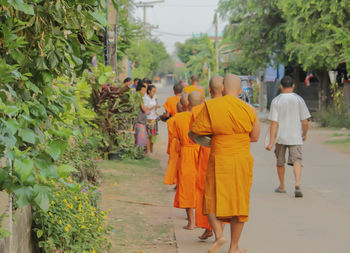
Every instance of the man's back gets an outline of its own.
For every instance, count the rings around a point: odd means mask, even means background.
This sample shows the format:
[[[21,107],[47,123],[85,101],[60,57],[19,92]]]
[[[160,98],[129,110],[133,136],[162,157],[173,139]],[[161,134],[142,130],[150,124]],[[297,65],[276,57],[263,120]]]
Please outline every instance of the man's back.
[[[272,101],[270,113],[269,120],[273,121],[278,122],[279,128],[277,136],[277,143],[287,145],[303,145],[302,136],[302,130],[301,121],[311,117],[311,116],[303,99],[298,95],[294,93],[283,93],[278,96]]]

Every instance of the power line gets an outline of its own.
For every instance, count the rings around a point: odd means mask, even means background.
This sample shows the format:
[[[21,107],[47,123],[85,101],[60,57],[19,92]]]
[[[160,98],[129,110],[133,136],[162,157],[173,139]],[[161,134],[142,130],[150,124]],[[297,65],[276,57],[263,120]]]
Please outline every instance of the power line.
[[[156,32],[160,34],[169,35],[173,36],[186,37],[193,36],[193,34],[182,34],[172,33],[160,31],[155,31],[157,30],[153,31]]]

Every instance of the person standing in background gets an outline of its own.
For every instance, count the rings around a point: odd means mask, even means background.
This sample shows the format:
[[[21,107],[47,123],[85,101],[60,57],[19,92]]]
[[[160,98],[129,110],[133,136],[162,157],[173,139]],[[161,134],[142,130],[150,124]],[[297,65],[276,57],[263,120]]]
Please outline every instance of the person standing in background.
[[[137,118],[136,118],[134,127],[135,131],[135,141],[137,146],[140,147],[146,147],[147,143],[147,136],[146,123],[147,117],[146,112],[146,108],[143,101],[143,97],[146,93],[146,86],[141,82],[139,82],[136,88],[137,94],[137,101],[139,104],[139,112]]]
[[[304,141],[306,141],[308,129],[308,120],[311,116],[307,107],[303,99],[298,95],[293,92],[295,87],[293,79],[289,76],[285,76],[281,81],[281,88],[282,92],[280,95],[273,99],[270,110],[269,119],[271,121],[270,128],[270,140],[269,145],[265,148],[269,151],[272,150],[276,139],[275,153],[277,161],[277,171],[280,183],[279,187],[275,189],[275,192],[280,193],[286,193],[284,178],[285,172],[285,155],[287,148],[289,152],[289,155],[287,164],[294,167],[295,183],[295,197],[303,197],[300,185],[302,166],[302,146]]]
[[[157,128],[157,120],[158,116],[156,112],[156,109],[160,108],[160,105],[158,105],[155,97],[156,91],[156,87],[153,85],[148,85],[147,92],[147,94],[143,97],[144,105],[146,109],[147,118],[146,123],[147,133],[148,137],[147,140],[146,153],[149,154],[153,153],[153,145],[156,139],[157,133],[158,135]]]

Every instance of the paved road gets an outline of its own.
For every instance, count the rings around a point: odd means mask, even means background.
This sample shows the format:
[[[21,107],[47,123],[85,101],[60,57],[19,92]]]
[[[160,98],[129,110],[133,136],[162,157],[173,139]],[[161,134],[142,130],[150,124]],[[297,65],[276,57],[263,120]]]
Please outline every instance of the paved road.
[[[275,169],[275,161],[273,153],[264,150],[262,139],[257,143],[252,145],[252,152],[255,159],[253,189],[252,187],[250,221],[246,224],[241,241],[241,246],[251,253],[350,253],[350,157],[320,144],[321,136],[325,134],[323,130],[314,129],[310,131],[309,139],[304,147],[304,167],[302,181],[302,187],[305,197],[301,199],[294,199],[293,194],[293,177],[292,168],[288,167],[286,175],[287,194],[276,194],[272,190],[279,185]],[[198,241],[197,236],[201,234],[202,230],[186,231],[181,228],[186,222],[184,211],[173,208],[173,217],[179,253],[189,253],[206,252],[212,240],[205,242]],[[159,88],[158,93],[158,99],[160,103],[164,102],[163,97],[172,93],[166,88]],[[162,138],[166,138],[165,124],[161,124]],[[266,132],[267,124],[262,125],[262,138]],[[225,253],[228,249],[228,244],[221,249],[220,253]],[[226,225],[225,234],[229,239],[229,229]]]

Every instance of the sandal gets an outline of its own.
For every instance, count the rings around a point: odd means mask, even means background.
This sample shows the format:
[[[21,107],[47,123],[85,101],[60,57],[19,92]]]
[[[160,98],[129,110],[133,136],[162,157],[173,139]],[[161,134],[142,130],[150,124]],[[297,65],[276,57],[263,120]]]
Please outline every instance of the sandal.
[[[286,190],[281,190],[279,186],[278,188],[275,189],[275,192],[278,193],[286,193]]]

